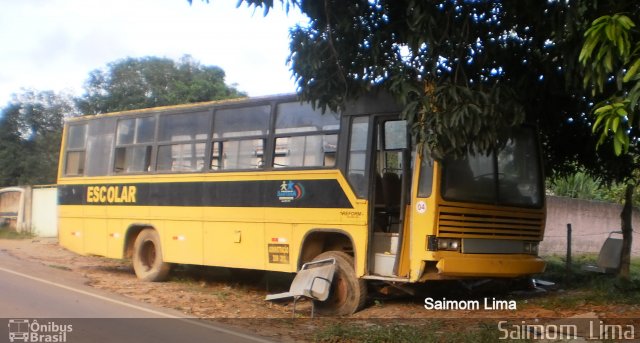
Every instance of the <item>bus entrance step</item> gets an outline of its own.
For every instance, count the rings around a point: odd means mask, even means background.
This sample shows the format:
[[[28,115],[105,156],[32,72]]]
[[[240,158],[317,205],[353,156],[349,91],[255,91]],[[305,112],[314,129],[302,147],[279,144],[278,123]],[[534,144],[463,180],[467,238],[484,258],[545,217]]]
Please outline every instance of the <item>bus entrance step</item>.
[[[264,300],[271,301],[293,298],[293,315],[295,318],[295,308],[297,300],[301,297],[305,297],[317,301],[324,301],[328,298],[331,285],[335,273],[336,265],[335,259],[332,258],[305,263],[297,274],[292,283],[288,292],[269,295]],[[314,307],[312,302],[312,318],[314,314]]]

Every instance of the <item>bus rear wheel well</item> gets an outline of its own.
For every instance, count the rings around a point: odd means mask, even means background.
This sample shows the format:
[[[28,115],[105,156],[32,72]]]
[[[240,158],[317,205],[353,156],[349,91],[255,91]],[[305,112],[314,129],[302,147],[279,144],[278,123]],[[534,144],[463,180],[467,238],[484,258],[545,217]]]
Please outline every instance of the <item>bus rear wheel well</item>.
[[[312,261],[317,256],[328,251],[340,251],[352,256],[354,256],[354,246],[350,237],[345,233],[341,231],[331,230],[319,230],[308,233],[304,239],[300,253],[297,268],[301,268],[304,263]]]
[[[124,249],[124,258],[129,259],[133,257],[134,250],[134,246],[136,239],[142,230],[147,229],[156,229],[148,225],[135,224],[130,226],[127,231],[125,238]]]

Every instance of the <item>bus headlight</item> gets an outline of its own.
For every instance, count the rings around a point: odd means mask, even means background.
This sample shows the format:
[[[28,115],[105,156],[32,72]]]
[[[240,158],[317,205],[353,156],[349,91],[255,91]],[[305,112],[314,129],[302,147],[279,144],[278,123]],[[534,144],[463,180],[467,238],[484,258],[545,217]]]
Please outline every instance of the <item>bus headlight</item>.
[[[529,254],[537,255],[538,253],[538,249],[539,243],[537,242],[524,242],[524,253]]]
[[[446,238],[438,238],[438,250],[458,251],[460,247],[460,240],[458,239]]]

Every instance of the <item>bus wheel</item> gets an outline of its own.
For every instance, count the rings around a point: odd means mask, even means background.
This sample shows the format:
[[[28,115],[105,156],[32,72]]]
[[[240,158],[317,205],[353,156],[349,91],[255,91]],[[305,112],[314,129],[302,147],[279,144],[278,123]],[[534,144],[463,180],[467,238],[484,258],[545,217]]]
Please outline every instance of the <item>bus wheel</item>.
[[[168,277],[171,265],[163,261],[162,256],[162,252],[159,235],[154,229],[143,229],[136,239],[134,244],[133,261],[133,265],[136,275],[140,280],[154,282],[165,281]]]
[[[351,315],[364,307],[367,295],[367,288],[365,280],[358,278],[355,272],[353,257],[343,252],[337,251],[327,251],[317,256],[314,260],[319,260],[333,258],[336,260],[336,268],[329,296],[326,301],[316,301],[315,306],[317,312],[323,315],[342,316]]]

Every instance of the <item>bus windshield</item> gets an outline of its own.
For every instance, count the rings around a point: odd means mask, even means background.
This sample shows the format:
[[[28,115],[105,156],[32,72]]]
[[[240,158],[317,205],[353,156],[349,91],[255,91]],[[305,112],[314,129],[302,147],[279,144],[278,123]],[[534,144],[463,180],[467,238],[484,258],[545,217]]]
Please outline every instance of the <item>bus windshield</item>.
[[[443,198],[450,201],[472,202],[527,207],[542,207],[542,178],[536,136],[534,130],[530,128],[525,128],[515,131],[504,147],[493,153],[487,154],[468,154],[462,158],[447,157],[443,162],[442,191]]]

